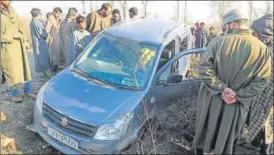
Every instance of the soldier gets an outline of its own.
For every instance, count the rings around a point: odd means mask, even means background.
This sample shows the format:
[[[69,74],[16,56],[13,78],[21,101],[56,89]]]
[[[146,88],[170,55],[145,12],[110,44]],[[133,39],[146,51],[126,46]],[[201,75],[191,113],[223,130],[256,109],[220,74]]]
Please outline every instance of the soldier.
[[[226,13],[223,18],[223,23],[227,28],[229,34],[213,39],[209,45],[205,53],[199,69],[200,77],[202,81],[197,103],[196,129],[193,143],[194,147],[203,149],[203,153],[226,154],[232,154],[234,151],[235,142],[240,134],[246,119],[252,100],[257,97],[265,88],[267,84],[267,81],[271,76],[270,72],[271,68],[271,61],[268,49],[260,40],[253,36],[248,24],[248,13],[235,9]]]
[[[21,88],[24,84],[24,94],[34,99],[35,99],[35,95],[30,91],[32,91],[30,82],[31,78],[30,66],[29,65],[28,56],[23,44],[23,30],[21,25],[20,20],[14,9],[10,5],[11,1],[1,1],[1,62],[1,66],[3,74],[5,81],[10,89],[11,89],[10,93],[12,101],[17,103],[23,101],[21,94]]]

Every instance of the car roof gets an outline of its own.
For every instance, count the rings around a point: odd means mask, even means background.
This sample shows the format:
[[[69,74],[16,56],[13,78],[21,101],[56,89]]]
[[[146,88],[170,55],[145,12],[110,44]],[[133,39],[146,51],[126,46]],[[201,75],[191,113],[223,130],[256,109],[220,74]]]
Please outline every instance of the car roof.
[[[134,19],[125,21],[118,23],[112,27],[105,30],[104,31],[103,33],[105,33],[116,36],[132,40],[135,40],[141,42],[152,42],[157,44],[161,44],[165,39],[168,34],[179,27],[184,26],[183,24],[178,24],[180,23],[171,20],[167,20],[155,18],[137,18],[139,19]]]

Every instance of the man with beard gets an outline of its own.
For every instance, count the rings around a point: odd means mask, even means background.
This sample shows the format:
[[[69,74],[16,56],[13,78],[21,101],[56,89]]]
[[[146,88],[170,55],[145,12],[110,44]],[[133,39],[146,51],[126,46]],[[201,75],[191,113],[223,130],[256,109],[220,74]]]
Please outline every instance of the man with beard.
[[[271,77],[271,61],[269,52],[266,46],[262,42],[252,35],[252,31],[248,27],[248,14],[241,10],[233,9],[225,14],[223,18],[223,23],[227,28],[229,34],[213,39],[209,45],[205,53],[200,66],[199,71],[202,82],[197,102],[196,121],[196,129],[193,144],[195,148],[203,149],[203,153],[226,154],[232,154],[234,151],[234,145],[237,139],[240,134],[246,119],[252,100],[257,97],[265,88],[267,84],[267,80]]]
[[[52,67],[51,69],[53,74],[56,74],[58,67],[58,66],[62,64],[64,60],[62,58],[62,51],[60,33],[60,28],[61,20],[60,18],[62,13],[62,9],[60,7],[56,7],[55,9],[54,7],[53,13],[54,19],[51,18],[47,21],[46,30],[49,30],[49,34],[51,37],[50,43],[49,46],[50,57],[51,67]]]
[[[87,15],[87,29],[92,35],[94,37],[100,32],[105,29],[111,26],[110,19],[111,9],[111,5],[108,3],[104,3],[103,5],[102,3],[101,9],[97,11],[90,13],[92,14]]]
[[[24,87],[24,95],[28,96],[35,99],[35,95],[30,91],[32,91],[30,82],[31,78],[30,66],[29,65],[28,56],[23,43],[24,42],[22,24],[21,26],[20,20],[14,9],[10,5],[11,1],[1,1],[0,6],[1,4],[1,62],[1,67],[5,81],[7,85],[10,90],[11,100],[17,103],[23,101],[21,90],[22,86]]]
[[[68,61],[68,53],[70,40],[70,36],[77,28],[76,22],[75,20],[77,13],[77,9],[75,8],[70,8],[67,13],[66,18],[61,24],[60,30],[61,44],[62,42],[61,48],[62,52],[62,56],[65,63]]]

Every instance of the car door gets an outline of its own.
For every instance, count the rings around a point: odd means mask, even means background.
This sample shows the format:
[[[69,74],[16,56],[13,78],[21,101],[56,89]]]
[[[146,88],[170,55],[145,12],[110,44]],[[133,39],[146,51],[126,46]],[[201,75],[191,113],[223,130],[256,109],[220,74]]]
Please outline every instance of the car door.
[[[197,54],[201,54],[207,49],[205,48],[202,48],[198,49],[193,49],[182,52],[181,52],[172,59],[166,64],[156,73],[155,80],[155,94],[157,102],[163,102],[165,103],[171,101],[188,94],[196,95],[198,94],[201,81],[199,77],[198,70],[201,61],[201,57],[198,57]],[[170,67],[174,65],[174,63],[179,62],[185,62],[178,65],[179,68],[173,72],[167,71]],[[178,76],[180,78],[181,76],[181,80],[170,81],[171,77],[175,77],[175,80]]]

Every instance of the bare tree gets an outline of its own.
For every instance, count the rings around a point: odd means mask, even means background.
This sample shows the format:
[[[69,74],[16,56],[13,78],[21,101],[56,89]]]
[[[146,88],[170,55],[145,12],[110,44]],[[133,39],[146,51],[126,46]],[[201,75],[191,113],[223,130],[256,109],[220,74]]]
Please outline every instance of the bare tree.
[[[109,2],[111,6],[112,9],[114,5],[114,3],[116,1],[111,0]]]
[[[184,22],[186,25],[187,21],[187,1],[185,0],[185,4],[184,13]]]
[[[127,7],[127,1],[120,1],[120,4],[122,8],[123,12],[124,20],[126,19]]]
[[[248,1],[249,5],[249,19],[250,25],[253,21],[253,2],[252,1]]]
[[[83,11],[84,16],[86,14],[85,5],[85,1],[82,1]]]
[[[90,1],[90,11],[93,12],[93,8],[92,1]]]
[[[226,12],[233,2],[234,1],[225,1],[221,0],[223,1],[212,1],[212,4],[211,2],[212,7],[216,8],[217,10],[220,21],[222,21],[223,16],[225,12]]]
[[[265,2],[266,8],[265,14],[271,14],[273,11],[273,1],[267,1]]]
[[[146,18],[147,14],[147,9],[148,1],[142,1],[142,2],[144,9],[144,15]]]
[[[179,1],[180,0],[177,0],[177,11],[176,20],[179,21],[180,7],[180,5],[178,4],[180,4]]]

